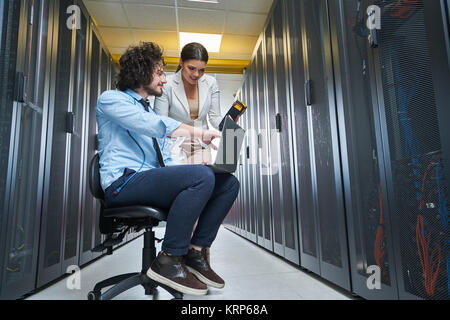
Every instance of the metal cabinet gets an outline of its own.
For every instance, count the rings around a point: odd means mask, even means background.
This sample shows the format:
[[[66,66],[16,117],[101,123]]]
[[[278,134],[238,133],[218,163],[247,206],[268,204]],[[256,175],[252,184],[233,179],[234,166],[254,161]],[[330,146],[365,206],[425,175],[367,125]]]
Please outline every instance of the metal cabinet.
[[[82,141],[81,137],[84,115],[83,100],[84,88],[80,85],[84,79],[84,71],[82,67],[85,63],[86,57],[85,45],[80,40],[86,37],[86,17],[81,17],[82,25],[79,33],[76,28],[68,29],[66,21],[67,7],[74,3],[70,0],[56,2],[53,13],[53,40],[52,55],[54,63],[51,68],[51,73],[48,128],[47,135],[43,209],[39,260],[38,287],[64,274],[67,267],[78,263],[79,223],[81,211],[80,192],[81,181],[80,170]]]
[[[289,2],[293,9],[288,11],[297,13],[297,21],[300,20],[302,33],[299,37],[302,41],[305,80],[304,85],[306,98],[305,102],[309,144],[309,158],[310,163],[313,207],[299,212],[301,223],[304,219],[313,225],[311,229],[302,231],[307,232],[314,229],[314,236],[309,236],[311,242],[315,242],[314,246],[316,250],[311,256],[303,249],[301,262],[303,266],[314,269],[323,277],[346,289],[350,289],[350,284],[347,243],[346,220],[344,208],[344,198],[342,186],[341,159],[337,121],[333,72],[331,57],[332,52],[329,32],[328,5],[327,1],[316,1],[306,0],[296,5],[294,1]],[[300,83],[292,86],[302,88]]]
[[[365,8],[359,6],[358,1],[330,2],[330,17],[335,73],[336,95],[342,155],[343,178],[348,226],[348,237],[353,291],[363,297],[373,299],[394,299],[398,297],[394,258],[391,213],[388,206],[385,176],[383,149],[381,142],[381,132],[378,111],[378,98],[374,87],[375,77],[371,60],[371,49],[368,39],[369,33],[366,27],[366,19]],[[379,288],[374,289],[374,284],[368,278],[375,272],[380,276]]]
[[[373,50],[373,60],[379,106],[379,115],[386,173],[387,194],[393,231],[396,273],[400,299],[448,299],[450,280],[450,220],[448,194],[448,170],[450,151],[448,120],[450,116],[448,105],[449,93],[448,86],[450,79],[448,47],[449,40],[445,1],[417,1],[399,6],[395,1],[388,1],[380,6],[381,19],[384,24],[378,32],[377,48]]]
[[[268,152],[269,133],[266,114],[266,106],[264,68],[263,52],[264,48],[264,38],[261,36],[255,52],[254,61],[255,64],[253,76],[255,89],[255,98],[253,107],[255,110],[255,124],[254,128],[256,135],[257,152],[256,156],[256,166],[255,183],[259,193],[259,197],[257,201],[258,233],[258,244],[273,252],[271,214],[270,191],[269,150]]]
[[[101,235],[99,229],[99,225],[100,203],[94,198],[90,192],[87,177],[89,165],[96,152],[97,146],[97,140],[96,109],[97,99],[101,92],[102,84],[101,79],[106,77],[102,75],[101,67],[102,65],[102,52],[101,43],[97,34],[93,28],[94,24],[90,21],[91,26],[89,36],[89,55],[91,58],[89,62],[89,71],[87,101],[87,111],[85,119],[85,143],[84,148],[85,156],[83,160],[84,166],[84,176],[85,181],[82,193],[83,212],[82,217],[80,266],[102,254],[89,251],[101,242]]]
[[[96,100],[100,92],[110,88],[113,67],[111,57],[99,37],[91,42],[96,31],[81,0],[7,0],[0,3],[0,22],[1,48],[0,52],[1,100],[1,164],[0,187],[1,195],[0,271],[1,299],[17,298],[63,275],[69,265],[81,265],[102,254],[93,254],[89,251],[102,240],[98,225],[99,205],[90,195],[87,178],[88,164],[95,151],[96,122],[95,115]],[[67,23],[70,16],[66,10],[72,5],[76,5],[77,24],[71,29]],[[90,80],[95,89],[90,91]],[[90,239],[86,241],[85,234],[89,234]]]
[[[34,288],[36,272],[40,218],[44,153],[44,139],[42,135],[46,119],[46,110],[44,106],[47,98],[42,88],[47,78],[46,69],[48,62],[46,53],[48,37],[47,19],[49,10],[48,1],[4,1],[0,4],[1,46],[0,58],[1,90],[1,170],[5,172],[1,173],[1,243],[0,247],[1,259],[1,299],[10,299],[24,294]]]

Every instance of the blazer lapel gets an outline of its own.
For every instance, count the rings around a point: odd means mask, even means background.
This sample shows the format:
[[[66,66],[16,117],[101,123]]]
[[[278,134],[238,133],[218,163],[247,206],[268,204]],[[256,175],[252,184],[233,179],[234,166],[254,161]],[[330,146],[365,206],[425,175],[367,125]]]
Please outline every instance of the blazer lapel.
[[[198,110],[199,117],[200,117],[202,110],[205,106],[204,106],[208,93],[209,90],[205,77],[203,77],[199,80],[198,84],[199,96],[199,112]]]
[[[173,89],[174,94],[178,99],[183,107],[187,113],[188,117],[190,116],[189,104],[188,103],[187,97],[185,91],[183,82],[181,78],[181,71],[180,71],[175,74],[175,75],[173,79],[174,84]]]

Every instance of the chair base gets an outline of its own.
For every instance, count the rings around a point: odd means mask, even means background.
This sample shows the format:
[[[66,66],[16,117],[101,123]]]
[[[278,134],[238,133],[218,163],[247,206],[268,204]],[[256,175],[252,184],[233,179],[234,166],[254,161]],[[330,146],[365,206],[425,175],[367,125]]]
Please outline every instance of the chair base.
[[[141,285],[144,287],[146,295],[151,295],[156,296],[157,292],[156,288],[159,286],[167,291],[174,297],[172,300],[183,300],[183,293],[177,291],[163,284],[156,282],[148,277],[145,273],[131,273],[120,275],[104,280],[96,284],[93,291],[88,293],[88,300],[109,300],[127,290],[136,286]],[[115,285],[102,294],[100,290],[111,285]]]
[[[147,227],[144,233],[144,245],[142,253],[142,272],[124,274],[112,277],[102,281],[96,284],[93,290],[89,292],[87,298],[90,300],[108,300],[133,287],[141,285],[145,288],[145,295],[151,295],[155,296],[157,292],[156,288],[160,287],[164,289],[174,297],[172,300],[183,300],[183,293],[151,279],[146,274],[152,262],[156,259],[155,236],[154,232],[151,227]],[[101,289],[114,285],[112,287],[103,293],[101,293]]]

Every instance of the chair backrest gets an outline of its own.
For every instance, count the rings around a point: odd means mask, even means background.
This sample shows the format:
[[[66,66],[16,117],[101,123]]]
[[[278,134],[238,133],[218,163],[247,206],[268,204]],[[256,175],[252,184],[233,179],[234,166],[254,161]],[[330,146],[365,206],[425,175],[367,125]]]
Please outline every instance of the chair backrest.
[[[102,187],[101,188],[100,178],[99,167],[100,169],[99,161],[99,157],[98,152],[92,159],[90,164],[89,173],[89,183],[91,194],[96,198],[103,201],[104,199],[104,193]]]

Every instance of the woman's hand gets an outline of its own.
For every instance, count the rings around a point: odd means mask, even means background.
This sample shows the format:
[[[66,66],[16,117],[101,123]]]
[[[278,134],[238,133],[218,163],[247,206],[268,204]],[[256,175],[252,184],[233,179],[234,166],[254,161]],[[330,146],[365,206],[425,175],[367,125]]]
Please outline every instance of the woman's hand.
[[[228,117],[236,123],[237,123],[241,115],[240,113],[236,118],[237,119],[233,119],[230,114],[229,116]]]

